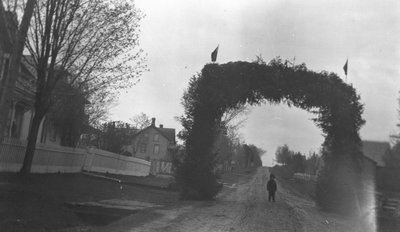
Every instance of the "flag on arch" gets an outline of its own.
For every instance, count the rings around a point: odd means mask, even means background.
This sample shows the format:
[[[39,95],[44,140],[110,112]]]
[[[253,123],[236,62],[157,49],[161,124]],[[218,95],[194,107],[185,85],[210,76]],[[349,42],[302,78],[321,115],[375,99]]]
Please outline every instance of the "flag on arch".
[[[348,64],[348,60],[347,58],[345,65],[343,67],[345,74],[347,77]]]
[[[215,62],[217,58],[218,51],[219,47],[219,44],[216,49],[211,53],[211,58],[212,62]]]

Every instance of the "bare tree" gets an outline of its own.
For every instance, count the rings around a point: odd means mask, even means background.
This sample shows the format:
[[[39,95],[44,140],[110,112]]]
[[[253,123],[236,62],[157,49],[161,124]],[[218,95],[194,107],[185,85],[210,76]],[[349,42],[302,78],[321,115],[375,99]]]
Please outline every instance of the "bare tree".
[[[139,22],[144,15],[128,0],[39,0],[35,8],[32,26],[29,31],[26,46],[32,56],[32,64],[36,69],[37,73],[36,94],[34,107],[35,112],[28,138],[28,143],[23,165],[21,172],[25,173],[30,172],[40,123],[57,99],[57,95],[63,95],[54,91],[56,84],[61,81],[65,82],[83,92],[87,99],[92,103],[132,86],[138,81],[141,74],[146,68],[142,54],[142,50],[138,49],[138,42]]]
[[[226,135],[229,139],[231,141],[232,149],[233,149],[238,146],[242,143],[244,143],[242,136],[239,130],[244,124],[248,118],[244,117],[248,115],[250,111],[246,106],[245,106],[243,105],[236,109],[232,109],[225,112],[221,120],[222,127],[226,130]]]
[[[138,129],[142,129],[146,127],[151,125],[151,120],[149,116],[142,112],[142,113],[139,114],[134,116],[129,119],[132,123],[134,127]]]
[[[9,103],[13,96],[14,92],[14,88],[16,80],[19,74],[19,70],[21,58],[23,52],[28,30],[33,13],[36,2],[36,0],[27,0],[24,8],[21,22],[15,32],[8,29],[7,25],[12,22],[7,21],[5,9],[2,0],[0,6],[0,23],[1,31],[7,33],[2,35],[12,44],[12,51],[11,58],[8,75],[3,77],[4,79],[0,87],[0,143],[3,139],[7,119],[9,111]],[[14,11],[15,13],[17,2],[15,0]]]
[[[223,126],[238,129],[243,126],[243,125],[246,120],[246,118],[242,118],[247,115],[248,115],[250,111],[245,105],[242,105],[237,108],[231,109],[230,109],[224,113],[224,114],[221,119],[221,122]]]
[[[106,123],[109,119],[109,111],[115,101],[117,97],[115,94],[111,94],[107,95],[97,92],[93,92],[95,93],[90,94],[90,100],[91,104],[87,105],[85,112],[89,117],[89,125],[90,125],[96,128],[100,129],[104,123]]]
[[[235,109],[231,109],[224,113],[221,119],[220,130],[218,135],[214,144],[213,151],[216,155],[215,158],[215,162],[230,162],[235,151],[238,147],[242,145],[243,142],[239,130],[243,125],[246,120],[247,119],[242,117],[246,116],[250,111],[243,105]]]

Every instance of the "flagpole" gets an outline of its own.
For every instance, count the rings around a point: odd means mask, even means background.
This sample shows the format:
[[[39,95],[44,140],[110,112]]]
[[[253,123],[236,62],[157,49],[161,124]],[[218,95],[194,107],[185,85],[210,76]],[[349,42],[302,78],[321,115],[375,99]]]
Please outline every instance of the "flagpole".
[[[348,58],[347,56],[346,63],[346,84],[347,82],[348,68]]]
[[[345,73],[346,79],[345,78],[346,85],[347,83],[347,79],[348,65],[348,57],[346,60],[345,66],[344,64],[343,69]]]

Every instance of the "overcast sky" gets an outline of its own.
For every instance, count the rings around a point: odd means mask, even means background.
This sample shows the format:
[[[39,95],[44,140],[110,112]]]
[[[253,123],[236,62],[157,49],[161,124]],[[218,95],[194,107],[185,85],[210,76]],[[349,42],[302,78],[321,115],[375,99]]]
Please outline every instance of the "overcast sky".
[[[389,141],[389,135],[397,132],[396,125],[399,121],[397,100],[399,96],[400,84],[400,0],[360,0],[356,1],[342,0],[329,1],[263,0],[229,0],[224,1],[210,0],[195,1],[181,0],[136,0],[136,4],[146,15],[141,24],[140,44],[147,54],[150,71],[143,75],[139,84],[125,94],[121,95],[119,103],[111,111],[111,119],[127,121],[131,117],[142,112],[157,119],[157,123],[180,131],[182,126],[173,118],[184,113],[180,102],[183,92],[187,88],[190,77],[199,72],[206,63],[210,62],[210,54],[219,43],[218,63],[241,60],[252,61],[260,53],[267,62],[277,56],[287,59],[295,59],[296,63],[306,63],[307,67],[315,71],[325,70],[336,73],[344,79],[343,64],[349,58],[348,82],[356,88],[365,106],[364,117],[367,123],[360,132],[363,140]],[[311,150],[318,151],[323,139],[321,131],[309,120],[315,116],[301,109],[289,108],[284,105],[272,106],[268,104],[252,108],[245,125],[241,131],[246,142],[254,144],[268,151],[263,160],[265,165],[271,165],[277,147],[286,144],[293,150],[306,153]]]

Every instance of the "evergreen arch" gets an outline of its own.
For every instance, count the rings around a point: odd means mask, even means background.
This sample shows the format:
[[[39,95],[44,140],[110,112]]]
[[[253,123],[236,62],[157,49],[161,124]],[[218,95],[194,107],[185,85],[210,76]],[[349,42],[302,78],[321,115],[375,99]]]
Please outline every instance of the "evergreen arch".
[[[185,198],[200,199],[211,199],[215,197],[220,188],[213,172],[215,156],[212,152],[212,147],[220,128],[221,118],[227,110],[234,109],[246,104],[255,105],[266,103],[278,104],[282,103],[303,109],[316,115],[313,121],[321,129],[325,139],[323,145],[324,160],[325,166],[318,179],[317,190],[317,197],[321,206],[328,208],[337,205],[345,199],[351,201],[360,182],[360,174],[361,142],[359,134],[359,130],[364,123],[362,118],[363,106],[359,103],[360,98],[353,87],[345,83],[334,73],[310,71],[304,64],[294,66],[278,58],[267,64],[263,62],[231,62],[224,64],[206,64],[200,73],[192,78],[182,100],[185,110],[184,115],[180,119],[184,128],[181,134],[185,141],[186,155],[176,174],[177,180],[182,187],[181,196]]]

